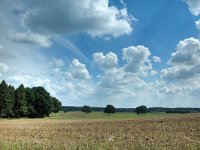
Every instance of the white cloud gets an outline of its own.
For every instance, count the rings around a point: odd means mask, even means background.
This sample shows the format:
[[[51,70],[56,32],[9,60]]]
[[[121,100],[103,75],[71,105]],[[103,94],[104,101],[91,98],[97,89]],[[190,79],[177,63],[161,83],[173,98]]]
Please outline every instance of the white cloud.
[[[16,73],[12,76],[6,77],[6,82],[10,83],[16,87],[17,87],[21,84],[22,84],[26,87],[33,87],[42,86],[53,96],[58,96],[56,95],[61,89],[62,91],[62,86],[55,83],[55,81],[53,82],[47,77],[43,74],[42,73],[34,74],[23,73],[19,72],[20,73]]]
[[[154,101],[158,98],[154,98],[157,96],[158,90],[151,85],[150,83],[146,82],[138,77],[138,76],[131,73],[124,72],[123,70],[115,68],[116,69],[106,71],[100,78],[100,80],[94,93],[94,99],[98,100],[101,105],[104,104],[111,103],[115,105],[122,105],[126,107],[141,105],[142,104],[150,106],[152,101]],[[158,102],[156,103],[160,103],[162,102]]]
[[[62,74],[61,69],[59,68],[54,68],[52,71],[52,75],[58,77]]]
[[[126,7],[120,10],[113,6],[109,6],[109,0],[80,0],[72,1],[68,0],[46,1],[30,0],[28,1],[23,1],[26,7],[26,12],[23,17],[22,20],[25,26],[33,32],[41,34],[64,34],[80,32],[85,32],[94,37],[99,36],[109,35],[115,37],[126,34],[130,34],[132,31],[131,22],[132,18],[128,13]]]
[[[200,32],[200,20],[196,21],[195,22],[196,27]]]
[[[162,77],[169,79],[186,79],[196,77],[200,75],[200,41],[197,39],[193,38],[189,38],[179,42],[177,46],[176,52],[172,53],[169,63],[171,66],[161,71],[162,75]]]
[[[169,62],[170,66],[162,71],[162,78],[158,81],[154,78],[146,78],[145,74],[152,76],[158,73],[152,66],[151,61],[160,62],[160,58],[150,57],[150,53],[149,49],[143,46],[135,46],[124,48],[122,51],[123,60],[113,53],[94,53],[93,60],[96,66],[103,70],[98,77],[92,77],[93,74],[89,74],[85,64],[79,62],[90,64],[90,61],[72,41],[64,39],[67,36],[60,37],[60,35],[79,33],[86,33],[93,37],[102,37],[109,40],[113,37],[130,34],[133,30],[131,24],[134,19],[128,12],[126,8],[121,10],[111,5],[108,0],[78,0],[74,1],[66,0],[49,1],[33,0],[19,0],[15,1],[9,0],[0,0],[0,18],[1,24],[0,33],[0,80],[5,79],[7,83],[17,86],[22,83],[26,86],[44,86],[51,94],[59,98],[63,103],[63,105],[83,105],[104,106],[109,103],[113,104],[117,107],[134,107],[138,105],[144,104],[148,106],[176,106],[180,98],[179,105],[188,102],[188,106],[191,106],[192,100],[199,98],[200,82],[199,73],[200,75],[199,50],[199,40],[192,38],[181,41],[177,47],[177,51],[173,53]],[[53,55],[60,56],[60,52],[57,46],[48,49],[48,53],[44,51],[43,47],[51,47],[51,40],[62,46],[62,53],[65,48],[80,60],[74,59],[68,67],[67,72],[65,69],[70,62],[67,62],[68,54],[65,50],[65,56],[61,56],[65,61],[59,58],[48,59]],[[191,9],[196,16],[200,13],[197,7],[195,11]],[[125,1],[121,0],[125,8],[126,6]],[[196,21],[197,28],[199,28],[199,21]],[[33,44],[42,46],[40,47],[33,46]],[[164,80],[173,78],[175,80]],[[120,59],[120,65],[117,64]]]
[[[159,73],[155,70],[151,70],[150,73],[151,76],[154,76],[158,74]]]
[[[64,62],[62,59],[54,58],[53,57],[51,64],[52,64],[56,67],[63,67],[65,63]]]
[[[97,52],[99,53],[94,53],[93,56],[93,60],[95,64],[99,67],[104,70],[111,69],[117,66],[118,62],[118,58],[116,54],[112,52],[109,52],[109,53],[105,55],[101,52]]]
[[[186,0],[184,1],[188,4],[190,12],[194,15],[197,16],[200,14],[200,1],[198,0]]]
[[[124,82],[125,77],[125,73],[120,69],[114,68],[109,70],[108,71],[107,69],[101,77],[99,83],[98,83],[101,87],[110,88],[120,88],[122,83],[123,82]]]
[[[104,71],[98,78],[98,83],[97,81],[96,89],[93,93],[93,99],[99,100],[99,105],[107,104],[105,103],[120,104],[125,105],[124,102],[126,102],[126,107],[129,107],[131,105],[141,105],[139,104],[151,105],[151,103],[157,96],[159,92],[155,86],[147,82],[140,78],[142,73],[147,72],[151,75],[157,74],[157,71],[153,70],[150,60],[148,59],[150,55],[148,48],[141,46],[131,46],[122,50],[123,59],[127,62],[124,66],[120,67],[115,65],[111,65],[110,67],[103,67]],[[97,59],[100,65],[96,65],[101,68],[104,66],[104,62],[110,62],[105,59],[107,55],[103,55],[103,53],[94,53],[101,59]],[[129,66],[134,68],[127,71],[127,65],[131,65]],[[159,101],[155,103],[160,103]],[[94,54],[93,57],[94,60]],[[111,61],[114,62],[116,61]]]
[[[151,63],[150,63],[149,59],[148,59],[151,53],[150,52],[147,47],[141,46],[129,46],[131,47],[123,48],[122,51],[123,58],[127,63],[126,65],[125,63],[124,69],[125,71],[133,73],[141,73],[139,72],[145,73],[147,71],[152,69]]]
[[[18,42],[26,44],[26,43],[35,44],[39,45],[43,47],[50,47],[52,43],[51,42],[46,36],[44,36],[37,34],[29,32],[23,33],[12,32],[10,36],[13,40]]]
[[[161,61],[160,57],[156,56],[153,56],[153,61],[156,63],[161,63]]]
[[[75,79],[77,79],[86,80],[90,78],[90,76],[88,70],[86,68],[85,64],[80,63],[78,59],[74,59],[73,61],[72,59],[72,62],[69,67],[67,74],[69,73],[69,75]]]
[[[179,42],[177,46],[176,52],[172,53],[172,55],[169,63],[173,65],[177,65],[181,64],[186,65],[193,65],[199,63],[200,63],[200,58],[199,60],[200,54],[200,43],[199,39],[196,39],[192,37],[190,38],[189,38]]]
[[[121,67],[117,65],[117,55],[115,54],[109,55],[109,53],[105,55],[102,53],[93,53],[93,60],[98,67],[103,68],[103,73],[98,77],[98,81],[97,83],[95,92],[93,94],[94,98],[100,101],[105,104],[111,102],[115,104],[115,102],[119,104],[119,102],[124,103],[122,102],[126,101],[128,107],[132,103],[136,105],[141,103],[145,104],[150,105],[150,101],[154,99],[158,95],[159,91],[152,84],[147,82],[142,79],[146,73],[147,74],[153,76],[157,74],[157,71],[153,70],[150,59],[149,61],[150,52],[147,47],[141,46],[130,46],[130,47],[122,49],[122,56],[124,61],[125,59],[125,64]]]

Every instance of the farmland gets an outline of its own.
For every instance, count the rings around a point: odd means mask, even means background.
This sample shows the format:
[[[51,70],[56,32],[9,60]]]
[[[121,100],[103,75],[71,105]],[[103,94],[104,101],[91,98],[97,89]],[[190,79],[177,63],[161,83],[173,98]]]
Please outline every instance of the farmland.
[[[110,116],[103,113],[96,113],[86,114],[78,112],[68,113],[63,113],[61,112],[57,114],[52,114],[50,118],[36,119],[0,119],[0,149],[5,150],[5,149],[10,150],[33,149],[37,150],[42,149],[64,150],[73,149],[98,149],[96,150],[105,149],[146,149],[200,149],[200,113],[186,114],[175,114],[153,113],[142,115],[138,115],[131,113],[117,113]]]

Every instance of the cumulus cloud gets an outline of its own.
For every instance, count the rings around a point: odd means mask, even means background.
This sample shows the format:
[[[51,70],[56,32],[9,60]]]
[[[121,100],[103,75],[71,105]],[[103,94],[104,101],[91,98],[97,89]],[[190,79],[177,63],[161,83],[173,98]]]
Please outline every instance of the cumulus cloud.
[[[104,88],[108,88],[110,91],[111,89],[120,93],[125,96],[128,91],[129,95],[135,95],[135,91],[139,89],[146,89],[148,85],[148,84],[141,79],[139,78],[145,76],[148,74],[152,76],[156,75],[157,71],[153,70],[151,63],[150,59],[149,61],[150,52],[147,47],[141,46],[131,46],[126,48],[122,49],[122,55],[123,59],[125,62],[125,64],[121,66],[117,66],[117,55],[113,53],[109,53],[105,55],[102,54],[104,53],[94,53],[93,56],[93,60],[97,66],[104,70],[103,74],[99,77],[98,88],[98,90],[104,90]],[[130,88],[135,90],[133,91],[131,93]]]
[[[160,57],[156,56],[153,56],[153,62],[157,63],[161,63],[161,61]]]
[[[61,78],[59,77],[63,76],[64,72],[63,71],[65,64],[63,60],[63,59],[53,57],[50,63],[52,67],[52,75],[58,78]]]
[[[199,60],[200,54],[200,43],[199,39],[196,39],[192,37],[190,38],[189,38],[179,42],[177,46],[176,52],[172,53],[172,55],[169,63],[173,65],[178,65],[182,64],[185,65],[193,65],[199,63],[200,63],[200,58]]]
[[[128,72],[135,73],[139,73],[140,71],[145,72],[151,69],[152,69],[151,63],[150,62],[148,58],[149,57],[151,53],[150,52],[147,47],[141,46],[132,46],[122,49],[122,51],[123,59],[127,62],[124,67],[124,70]]]
[[[74,79],[78,79],[85,80],[89,79],[90,77],[88,70],[86,68],[85,64],[80,63],[78,59],[73,59],[69,67],[67,74],[68,75],[74,78]]]
[[[21,84],[24,84],[25,87],[29,87],[42,86],[52,95],[57,97],[60,90],[61,92],[62,90],[62,85],[57,83],[56,82],[51,80],[47,77],[45,77],[42,73],[34,74],[24,73],[18,72],[20,73],[15,74],[12,76],[10,76],[5,79],[7,83],[14,85],[16,87],[17,87]]]
[[[109,88],[118,88],[122,87],[119,85],[123,84],[121,83],[125,81],[124,80],[125,74],[121,69],[115,68],[111,70],[108,70],[105,72],[104,73],[101,77],[101,78],[98,84],[102,87]]]
[[[118,62],[118,58],[116,54],[112,52],[109,52],[109,53],[105,55],[101,52],[97,52],[99,53],[94,53],[93,56],[93,60],[95,64],[99,67],[104,70],[111,69],[117,66]]]
[[[141,104],[141,103],[149,106],[152,101],[156,99],[157,89],[149,83],[140,78],[136,75],[131,73],[125,72],[124,71],[120,69],[115,68],[104,72],[104,73],[101,77],[99,83],[98,81],[97,87],[94,93],[94,98],[100,101],[100,103],[104,104],[104,105],[109,102],[113,104],[117,104],[122,103],[122,105],[126,105],[126,107],[129,107],[133,105],[136,106]],[[123,103],[126,102],[126,104]]]
[[[51,41],[45,36],[44,36],[37,34],[29,32],[24,33],[12,32],[10,36],[13,40],[21,43],[25,43],[26,45],[26,43],[35,44],[39,45],[43,47],[50,47],[51,45]]]
[[[157,74],[157,71],[153,70],[151,63],[152,62],[148,59],[150,55],[150,51],[146,47],[142,46],[131,46],[126,48],[122,49],[122,55],[123,59],[125,62],[125,64],[121,66],[117,66],[118,59],[117,55],[111,52],[108,52],[110,53],[104,55],[102,52],[96,53],[93,54],[93,59],[94,63],[104,71],[102,75],[98,77],[100,78],[99,79],[98,85],[103,88],[116,89],[126,89],[127,85],[132,85],[142,74],[142,77],[146,76],[149,72],[149,75],[153,76]]]
[[[22,19],[23,24],[29,29],[33,32],[41,34],[64,34],[81,32],[85,32],[94,37],[97,36],[102,36],[106,35],[116,37],[126,34],[130,34],[133,30],[131,26],[132,18],[128,13],[126,7],[120,10],[113,6],[109,6],[109,0],[79,0],[73,1],[67,0],[49,1],[29,0],[27,1],[23,1],[26,7],[26,12]]]
[[[9,78],[9,80],[13,82],[18,84],[18,85],[23,83],[26,86],[31,86],[29,87],[36,86],[42,86],[46,87],[49,83],[50,85],[50,80],[39,76],[39,75],[23,74],[20,73],[14,76]]]
[[[120,67],[120,66],[112,65],[108,67],[103,67],[103,72],[98,78],[98,83],[97,81],[96,89],[93,93],[93,97],[98,100],[104,104],[110,102],[114,103],[117,102],[117,103],[126,101],[127,107],[132,103],[136,105],[142,103],[150,106],[150,102],[156,97],[158,97],[159,92],[155,86],[151,83],[144,81],[143,77],[140,73],[144,74],[148,72],[152,76],[157,74],[157,71],[153,70],[150,59],[149,61],[150,52],[147,47],[141,46],[130,46],[130,47],[122,49],[122,56],[125,64]],[[105,55],[102,53],[97,53],[93,54],[93,61],[94,59],[94,55],[98,56],[96,60],[98,60],[96,64],[100,67],[105,66],[104,62],[109,62],[109,60],[106,61],[106,57],[109,53]],[[111,62],[117,62],[116,60]],[[108,57],[111,58],[113,57]],[[110,59],[113,60],[115,59]]]
[[[200,50],[200,41],[197,39],[190,37],[192,38],[189,38],[179,42],[177,46],[176,52],[172,53],[169,63],[171,66],[161,71],[162,75],[162,77],[169,79],[186,79],[195,77],[199,75],[200,73]]]
[[[120,107],[132,107],[143,104],[149,106],[156,105],[175,106],[170,103],[179,99],[187,98],[190,106],[192,98],[195,94],[199,98],[200,80],[199,76],[200,70],[199,59],[199,40],[192,38],[181,41],[176,50],[172,55],[169,61],[170,66],[162,70],[162,78],[158,81],[154,81],[155,78],[145,78],[144,74],[154,75],[159,73],[152,68],[151,61],[158,63],[162,61],[157,57],[150,57],[150,53],[149,49],[143,46],[131,46],[123,49],[122,52],[123,59],[118,66],[119,57],[113,52],[104,54],[101,52],[93,54],[93,61],[96,66],[103,70],[98,77],[94,76],[94,81],[92,75],[88,71],[85,64],[80,63],[85,62],[90,63],[78,47],[72,41],[57,36],[82,32],[94,37],[102,37],[106,39],[113,37],[130,34],[133,30],[131,24],[134,19],[127,11],[125,1],[120,0],[124,6],[123,10],[110,5],[109,0],[78,0],[74,1],[66,0],[49,1],[33,0],[19,0],[15,1],[9,0],[0,0],[0,17],[1,23],[0,34],[0,79],[17,86],[22,83],[26,86],[44,86],[52,95],[56,95],[62,101],[64,105],[86,105],[103,106],[110,103]],[[56,48],[57,53],[53,49],[49,49],[48,54],[40,48],[33,46],[33,44],[43,47],[50,47],[52,38],[52,43],[56,42],[79,58],[73,60],[69,66],[67,71],[65,70],[66,64],[62,59],[54,58],[51,61],[48,57],[59,53]],[[199,9],[191,9],[195,16],[199,14]],[[172,80],[173,82],[164,79],[185,79],[183,80]],[[196,21],[196,25],[199,30],[199,21]],[[63,56],[65,59],[66,61],[67,56]]]
[[[186,0],[184,1],[188,4],[190,12],[194,15],[197,16],[200,14],[200,1],[198,0]]]

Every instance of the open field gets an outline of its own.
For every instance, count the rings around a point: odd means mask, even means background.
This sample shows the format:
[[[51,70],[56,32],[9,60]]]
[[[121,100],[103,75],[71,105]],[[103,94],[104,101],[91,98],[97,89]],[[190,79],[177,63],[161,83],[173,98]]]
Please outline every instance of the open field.
[[[5,119],[0,119],[0,149],[5,150],[10,150],[11,149],[16,150],[27,149],[31,150],[50,149],[56,150],[81,149],[101,150],[102,149],[117,149],[121,150],[128,149],[180,149],[200,149],[200,113],[192,114],[161,114],[163,113],[153,114],[139,115],[128,113],[122,113],[112,114],[110,118],[107,114],[99,113],[84,114],[82,113],[60,113],[58,114],[53,114],[50,118],[36,119],[13,119],[9,120]]]
[[[138,115],[135,113],[124,112],[120,112],[113,114],[112,113],[110,117],[108,114],[101,112],[96,112],[85,114],[87,113],[79,112],[70,112],[66,113],[60,112],[59,113],[55,113],[53,114],[48,118],[46,119],[59,119],[76,120],[91,120],[89,119],[96,120],[109,120],[124,119],[128,119],[145,118],[152,118],[164,116],[171,116],[175,114],[158,113],[148,113],[144,115]]]

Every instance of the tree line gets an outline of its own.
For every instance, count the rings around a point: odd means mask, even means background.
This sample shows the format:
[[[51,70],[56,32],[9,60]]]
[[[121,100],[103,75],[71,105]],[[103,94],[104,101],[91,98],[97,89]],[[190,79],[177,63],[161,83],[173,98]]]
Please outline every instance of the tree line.
[[[62,106],[62,110],[65,111],[73,112],[74,111],[82,111],[82,107],[84,106]],[[135,110],[135,108],[115,108],[116,112],[134,112]],[[105,107],[91,107],[91,110],[95,112],[104,112]]]
[[[62,105],[60,101],[56,98],[51,96],[44,88],[40,86],[36,87],[29,88],[28,86],[26,89],[22,83],[18,88],[15,89],[12,85],[7,85],[5,81],[3,80],[0,84],[0,118],[18,118],[23,117],[38,118],[48,116],[53,112],[57,112],[61,109]]]
[[[135,108],[115,108],[115,111],[118,112],[134,112],[138,114],[146,113],[151,112],[155,113],[159,112],[172,113],[187,113],[200,112],[200,108],[180,108],[182,107],[174,108],[157,107],[153,107],[145,108],[147,107],[143,105],[141,106],[143,107],[139,106]],[[66,112],[81,111],[82,111],[82,110],[84,106],[62,106],[62,110]],[[104,112],[105,108],[106,107],[90,107],[92,113],[93,112]]]
[[[110,117],[111,112],[112,113],[115,113],[116,112],[116,108],[112,105],[107,105],[104,109],[104,113],[108,113]],[[82,112],[87,113],[87,114],[92,112],[92,108],[90,106],[84,105],[81,109]],[[66,111],[65,110],[65,112],[66,112]]]
[[[104,113],[108,113],[110,117],[111,112],[112,113],[115,113],[116,112],[116,108],[112,105],[107,105],[103,110]],[[143,105],[141,106],[140,106],[135,109],[135,113],[139,114],[143,114],[147,113],[147,107]],[[92,107],[88,106],[89,105],[84,105],[80,110],[85,113],[87,113],[87,114],[92,112]],[[67,110],[65,106],[64,108],[66,109],[63,109],[66,114]]]
[[[189,109],[190,110],[191,109],[186,108],[182,108],[170,109],[169,108],[164,112],[167,113],[183,113],[181,114],[186,113],[190,113]],[[134,109],[134,111],[135,113],[140,114],[147,114],[145,113],[150,112],[146,106],[142,105],[137,107]],[[116,108],[112,105],[107,105],[104,109],[104,113],[108,113],[109,115],[109,117],[111,113],[115,113],[116,112]],[[84,105],[81,110],[83,112],[87,113],[87,114],[92,112],[92,108],[90,106]],[[196,110],[197,112],[197,109]]]

